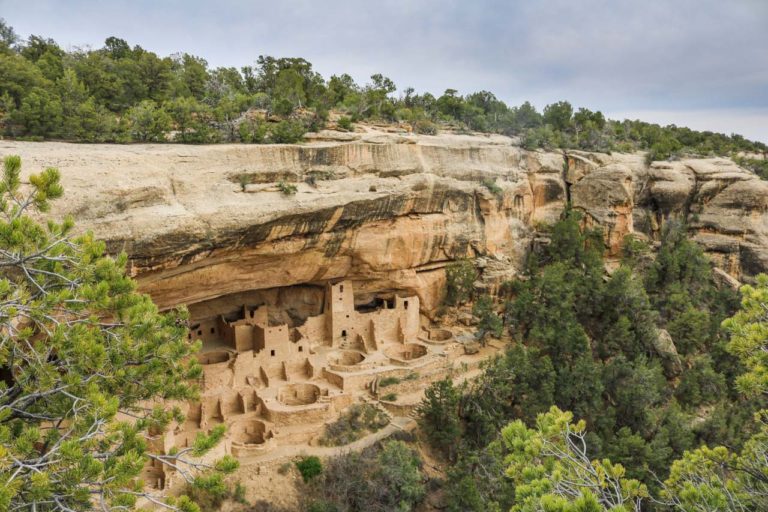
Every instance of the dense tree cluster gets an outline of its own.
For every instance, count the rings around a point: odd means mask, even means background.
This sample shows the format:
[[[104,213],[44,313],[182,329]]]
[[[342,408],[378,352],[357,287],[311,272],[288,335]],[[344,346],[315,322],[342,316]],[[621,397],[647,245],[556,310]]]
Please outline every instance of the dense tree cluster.
[[[365,85],[357,84],[349,74],[334,75],[326,79],[313,70],[312,64],[301,58],[258,57],[254,66],[210,68],[204,59],[185,53],[164,57],[115,37],[108,38],[102,48],[65,51],[53,40],[35,35],[22,42],[5,22],[0,19],[0,127],[5,135],[20,138],[84,141],[139,142],[173,141],[192,143],[239,141],[250,143],[290,143],[299,141],[306,131],[325,127],[330,109],[343,113],[336,126],[350,130],[354,121],[369,120],[405,123],[418,133],[434,134],[439,127],[519,136],[525,148],[574,148],[602,151],[647,149],[649,160],[664,159],[680,154],[727,155],[743,152],[766,154],[768,146],[736,136],[628,120],[616,121],[606,119],[602,113],[583,108],[575,109],[566,100],[547,105],[541,113],[529,102],[510,107],[486,90],[461,96],[456,89],[446,89],[442,95],[418,94],[411,87],[403,89],[396,95],[397,87],[389,78],[375,73]],[[247,114],[259,110],[261,115]]]
[[[196,488],[214,489],[223,487],[222,473],[237,468],[237,462],[227,457],[213,465],[203,464],[200,458],[224,436],[224,426],[213,428],[209,435],[200,434],[188,448],[162,454],[154,450],[155,440],[172,421],[183,421],[179,407],[172,407],[173,401],[196,398],[195,382],[202,370],[192,356],[197,346],[186,339],[186,314],[184,310],[161,316],[148,296],[137,293],[134,282],[125,275],[126,255],[113,259],[104,254],[105,246],[90,234],[74,235],[72,219],[39,223],[35,219],[63,194],[58,171],[50,168],[29,177],[29,185],[22,184],[20,157],[5,157],[0,188],[0,510],[127,510],[140,503],[156,502],[171,510],[193,512],[199,509],[187,496],[169,500],[141,482],[142,471],[150,461],[156,467],[173,467],[177,475]],[[217,470],[206,475],[200,471],[206,468]]]
[[[420,423],[432,445],[454,464],[447,481],[451,510],[538,510],[549,488],[532,490],[536,505],[526,506],[525,487],[543,483],[520,469],[509,470],[507,480],[496,473],[514,455],[516,443],[531,447],[532,438],[543,435],[561,455],[572,449],[575,459],[546,463],[544,467],[561,475],[579,460],[607,460],[597,472],[631,484],[624,496],[602,497],[597,491],[581,496],[587,511],[592,500],[600,506],[623,500],[626,510],[634,510],[637,499],[660,491],[662,479],[675,477],[694,455],[685,454],[703,443],[748,449],[763,440],[749,437],[761,430],[753,415],[765,406],[765,347],[766,343],[765,278],[760,279],[763,288],[746,287],[742,312],[723,324],[732,335],[729,341],[719,325],[739,307],[736,292],[716,287],[708,260],[697,245],[686,238],[684,227],[669,221],[655,258],[645,244],[631,238],[625,242],[623,264],[607,276],[603,259],[604,243],[600,232],[582,228],[579,213],[567,210],[562,220],[551,228],[551,244],[531,259],[527,278],[503,287],[502,298],[506,297],[504,323],[514,341],[503,356],[489,363],[480,379],[458,390],[448,380],[433,385],[419,409]],[[569,424],[572,433],[557,442],[554,430]],[[539,460],[529,452],[518,455],[526,465]],[[739,394],[739,389],[752,392],[747,399]],[[578,434],[578,446],[569,446]],[[752,371],[739,378],[745,367]],[[581,421],[571,425],[572,416]]]
[[[303,509],[310,512],[409,512],[424,498],[426,490],[421,460],[416,452],[404,442],[399,440],[389,440],[356,453],[351,451],[327,460],[317,474],[311,480],[306,480],[302,492],[304,499]]]

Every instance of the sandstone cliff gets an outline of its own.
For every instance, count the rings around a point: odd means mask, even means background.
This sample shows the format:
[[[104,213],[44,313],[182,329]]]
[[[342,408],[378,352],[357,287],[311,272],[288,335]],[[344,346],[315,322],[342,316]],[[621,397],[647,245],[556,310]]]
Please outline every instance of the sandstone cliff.
[[[437,304],[445,263],[466,255],[488,255],[519,269],[540,225],[556,220],[567,200],[587,214],[587,221],[604,227],[609,252],[615,256],[624,234],[635,231],[655,240],[668,218],[687,218],[692,234],[725,271],[741,279],[768,269],[768,184],[725,158],[644,164],[642,155],[541,152],[527,152],[502,136],[403,136],[371,132],[360,135],[335,134],[301,146],[218,145],[214,146],[145,145],[112,146],[0,141],[0,155],[21,154],[26,173],[51,165],[61,169],[67,197],[55,206],[54,214],[73,213],[81,228],[92,229],[113,251],[126,250],[140,285],[163,309],[178,304],[200,304],[238,294],[234,304],[253,290],[269,290],[297,284],[320,284],[330,279],[351,278],[360,291],[417,293],[428,310]],[[299,191],[294,195],[283,195],[276,186],[277,181],[296,182]],[[501,191],[495,193],[481,182],[494,179]]]

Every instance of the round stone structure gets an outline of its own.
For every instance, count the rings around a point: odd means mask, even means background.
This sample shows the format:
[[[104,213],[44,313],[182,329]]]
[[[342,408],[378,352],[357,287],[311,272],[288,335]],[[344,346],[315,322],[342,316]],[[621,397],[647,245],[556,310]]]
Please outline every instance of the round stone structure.
[[[277,398],[279,403],[288,406],[297,406],[308,405],[316,403],[320,396],[320,388],[314,384],[304,383],[299,384],[292,384],[284,385],[279,388]]]
[[[424,345],[413,343],[406,343],[406,344],[391,346],[385,350],[385,355],[390,358],[391,361],[398,363],[409,363],[419,359],[427,355],[428,351]]]
[[[234,353],[230,351],[224,350],[215,350],[211,351],[203,352],[197,354],[198,361],[203,365],[210,365],[224,363],[230,361],[234,357]]]

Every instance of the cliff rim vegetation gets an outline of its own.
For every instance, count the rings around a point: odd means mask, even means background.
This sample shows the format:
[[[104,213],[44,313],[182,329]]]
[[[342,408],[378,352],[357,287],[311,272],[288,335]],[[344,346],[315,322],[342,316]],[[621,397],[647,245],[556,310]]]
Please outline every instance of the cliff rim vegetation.
[[[529,102],[510,107],[488,90],[463,95],[449,87],[440,95],[418,93],[410,86],[399,90],[393,81],[381,74],[373,74],[365,85],[357,84],[349,74],[334,75],[325,80],[304,58],[282,58],[260,55],[253,66],[211,68],[204,58],[184,53],[163,57],[116,37],[108,37],[100,49],[76,48],[67,52],[49,37],[33,35],[22,41],[5,21],[0,19],[0,131],[7,137],[31,140],[62,140],[83,142],[280,143],[299,143],[307,131],[318,131],[327,127],[349,132],[359,120],[398,123],[403,130],[432,135],[439,129],[496,133],[519,137],[521,145],[527,149],[570,148],[603,152],[647,150],[648,161],[684,156],[742,156],[748,166],[765,178],[766,145],[743,137],[648,123],[637,120],[609,120],[600,112],[583,108],[575,109],[567,100],[549,104],[540,113]]]

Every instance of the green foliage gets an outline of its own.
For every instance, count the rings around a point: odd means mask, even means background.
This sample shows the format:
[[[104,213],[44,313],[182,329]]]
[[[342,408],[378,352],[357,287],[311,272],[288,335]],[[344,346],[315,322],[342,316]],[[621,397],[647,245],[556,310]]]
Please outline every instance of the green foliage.
[[[348,444],[361,438],[366,435],[377,431],[389,424],[389,418],[382,410],[375,406],[370,404],[354,404],[341,414],[337,420],[325,426],[325,431],[319,441],[321,445],[330,446],[339,446]]]
[[[425,494],[424,476],[421,470],[421,462],[417,454],[402,441],[386,441],[380,446],[375,446],[360,452],[348,452],[342,455],[328,459],[321,475],[313,480],[305,492],[306,505],[305,510],[317,511],[358,512],[387,512],[391,511],[408,512],[421,502]]]
[[[265,142],[268,134],[268,128],[266,123],[258,120],[245,120],[238,125],[238,134],[242,142],[259,144]]]
[[[278,190],[284,195],[295,195],[298,190],[297,185],[290,183],[285,182],[280,180],[277,185]]]
[[[401,379],[395,376],[387,376],[389,377],[385,377],[379,381],[379,387],[386,387],[397,384],[401,382]]]
[[[451,512],[467,512],[508,511],[514,503],[514,484],[511,479],[506,476],[506,467],[505,460],[507,453],[502,442],[498,440],[491,443],[485,448],[475,451],[459,451],[458,460],[448,469],[445,487],[447,510]]]
[[[118,120],[122,125],[127,113],[148,100],[172,116],[178,132],[177,142],[204,143],[227,141],[294,143],[301,140],[299,125],[306,124],[289,119],[312,117],[310,130],[322,129],[331,109],[344,112],[337,126],[349,130],[352,123],[367,119],[410,123],[416,133],[434,135],[442,125],[464,133],[470,130],[519,136],[525,149],[548,148],[577,149],[608,152],[646,150],[648,162],[683,155],[737,155],[743,163],[765,177],[766,162],[753,157],[768,150],[764,143],[749,141],[740,136],[695,131],[672,125],[664,127],[636,120],[607,120],[601,112],[575,108],[565,100],[546,105],[541,114],[529,102],[510,107],[489,91],[477,91],[463,96],[450,87],[437,98],[432,93],[417,94],[407,87],[398,98],[392,94],[398,89],[391,79],[374,73],[367,84],[357,84],[348,74],[334,75],[326,80],[303,58],[258,57],[255,65],[238,68],[211,68],[204,59],[185,53],[164,58],[117,37],[106,38],[103,48],[65,51],[52,40],[32,35],[23,43],[4,21],[0,27],[0,98],[7,96],[12,101],[2,108],[2,128],[8,136],[98,141],[170,140],[171,128],[159,133],[166,120],[146,121],[147,112],[131,112],[140,122],[130,121],[127,131],[115,130]],[[250,108],[262,109],[270,119],[279,118],[271,139],[259,127],[242,120]],[[67,85],[76,85],[81,94],[73,95]],[[141,125],[155,125],[155,130],[148,130]],[[83,124],[81,115],[92,119]]]
[[[507,475],[515,482],[515,504],[512,508],[512,512],[523,512],[541,510],[585,510],[640,511],[642,501],[649,497],[647,488],[637,480],[626,478],[624,467],[609,460],[589,460],[584,421],[572,422],[573,415],[553,406],[548,412],[537,417],[535,428],[530,429],[519,419],[502,430],[502,440],[509,453]]]
[[[534,349],[515,344],[507,350],[503,357],[496,358],[489,363],[480,377],[474,381],[466,394],[462,397],[460,410],[465,430],[465,441],[471,446],[478,449],[484,447],[496,437],[500,429],[512,418],[524,418],[532,422],[537,414],[548,409],[554,401],[556,374],[550,359]]]
[[[199,508],[201,512],[214,512],[220,509],[225,500],[231,496],[231,491],[224,482],[220,475],[216,475],[215,478],[205,479],[198,478],[191,484],[187,485],[184,492]]]
[[[413,129],[416,133],[426,135],[436,135],[438,131],[436,124],[428,120],[424,119],[419,119],[413,123]]]
[[[716,403],[725,395],[726,389],[726,384],[725,377],[714,369],[711,360],[708,356],[702,356],[694,362],[693,367],[685,371],[675,392],[678,401],[682,404],[698,407],[704,405]]]
[[[297,121],[288,120],[286,121],[281,121],[270,127],[269,136],[271,142],[288,144],[300,142],[307,130],[301,122]]]
[[[750,158],[739,156],[734,158],[735,162],[742,167],[749,169],[763,179],[768,181],[768,158],[765,157],[765,150],[763,158]]]
[[[317,456],[306,456],[296,461],[295,464],[301,475],[304,482],[306,483],[310,481],[321,474],[324,469],[320,460]]]
[[[503,189],[496,183],[495,179],[491,178],[486,178],[482,180],[482,185],[490,191],[493,195],[499,196],[503,194]]]
[[[454,306],[462,304],[468,301],[472,298],[474,283],[477,278],[477,272],[472,262],[467,259],[463,259],[452,262],[446,268],[446,293],[445,300],[446,304]]]
[[[247,188],[247,185],[251,183],[252,181],[252,177],[247,173],[242,173],[237,176],[237,178],[238,182],[241,188],[241,192],[245,192]]]
[[[246,498],[246,487],[239,481],[235,483],[235,486],[232,492],[232,497],[236,502],[241,504],[248,505],[248,502]]]
[[[625,241],[623,264],[608,275],[603,259],[604,244],[601,233],[583,228],[580,214],[567,208],[561,220],[549,229],[550,244],[530,257],[526,278],[504,285],[502,295],[506,299],[504,321],[516,341],[503,356],[487,364],[482,375],[461,393],[458,411],[460,439],[454,442],[457,464],[451,472],[446,493],[466,492],[466,499],[459,500],[468,510],[491,510],[505,502],[503,485],[486,486],[487,475],[474,466],[482,459],[485,467],[494,467],[504,456],[489,450],[504,425],[515,419],[530,427],[536,424],[536,417],[554,405],[583,419],[589,429],[582,432],[589,458],[600,460],[603,467],[617,467],[603,458],[621,464],[622,480],[637,480],[656,494],[673,461],[703,441],[741,446],[755,431],[749,427],[751,414],[760,408],[760,401],[736,403],[729,385],[740,370],[737,362],[727,353],[718,326],[736,305],[728,290],[715,287],[710,264],[699,247],[687,240],[684,228],[668,222],[655,260],[647,245],[632,239]],[[534,497],[533,505],[568,510],[576,496],[548,496],[548,491]],[[679,355],[672,356],[659,337],[659,326],[670,331]],[[579,497],[588,508],[594,497],[601,511],[605,507],[599,492]],[[476,313],[490,309],[491,299],[476,299]],[[525,500],[511,500],[522,507]]]
[[[224,436],[223,425],[198,438],[192,448],[168,454],[152,452],[145,437],[160,433],[172,421],[184,421],[178,408],[160,405],[196,398],[198,392],[192,382],[201,376],[201,368],[192,355],[199,347],[186,341],[186,312],[182,310],[161,315],[148,296],[137,293],[135,283],[125,274],[126,256],[107,257],[104,244],[90,234],[74,235],[72,218],[40,224],[34,219],[63,194],[58,170],[50,168],[28,177],[28,185],[22,186],[20,157],[5,157],[0,190],[0,239],[2,275],[0,282],[0,318],[4,335],[0,344],[0,498],[4,509],[22,508],[88,510],[96,499],[107,509],[131,508],[139,497],[149,494],[137,483],[141,471],[150,460],[156,465],[173,465],[192,485],[214,491],[223,473],[231,472],[238,465],[231,457],[220,460],[208,474],[197,461]],[[197,508],[188,498],[178,498],[177,505],[187,511]]]
[[[723,327],[730,333],[730,339],[727,347],[729,352],[736,356],[747,370],[737,381],[738,388],[744,393],[753,396],[768,394],[768,275],[762,274],[757,276],[755,286],[746,285],[741,288],[742,301],[740,310],[732,317],[723,322]]]
[[[673,157],[676,153],[682,149],[682,145],[674,137],[668,137],[652,144],[646,155],[646,163],[650,163],[654,161],[663,160],[668,160]]]
[[[423,499],[425,492],[421,470],[421,462],[417,454],[402,441],[388,441],[383,447],[377,458],[378,468],[374,475],[376,483],[384,489],[388,490],[380,501],[380,506],[387,510],[406,512],[412,510],[413,506]]]
[[[543,122],[551,126],[556,130],[561,131],[566,131],[571,127],[573,115],[573,109],[570,103],[566,101],[560,101],[546,106],[543,112]]]
[[[493,300],[490,295],[484,294],[477,298],[473,305],[472,314],[479,318],[478,327],[478,332],[480,340],[485,340],[486,335],[490,335],[497,338],[501,337],[503,330],[503,323],[501,318],[494,310]]]
[[[186,143],[202,143],[215,141],[215,133],[212,129],[210,122],[212,118],[212,113],[209,107],[205,104],[198,101],[193,97],[179,97],[169,102],[166,107],[174,124],[177,131],[176,140]]]
[[[340,129],[347,131],[351,131],[353,127],[352,119],[346,116],[343,116],[338,119],[337,124]]]
[[[461,434],[461,427],[459,422],[458,411],[461,395],[458,389],[454,387],[451,379],[447,378],[430,385],[426,390],[424,398],[416,409],[419,426],[426,435],[430,445],[449,460],[454,460],[456,455]]]
[[[127,125],[127,129],[132,140],[143,142],[153,142],[164,141],[166,133],[170,130],[171,124],[171,117],[162,107],[158,107],[154,101],[150,100],[145,100],[137,105],[132,107],[126,111],[125,118]]]
[[[686,453],[672,464],[669,477],[665,482],[662,497],[675,508],[682,510],[721,510],[726,511],[751,510],[763,510],[767,508],[768,473],[766,471],[765,458],[768,453],[768,430],[765,415],[761,415],[758,419],[760,423],[760,431],[747,442],[740,453],[734,453],[722,446],[711,448],[704,446]]]

